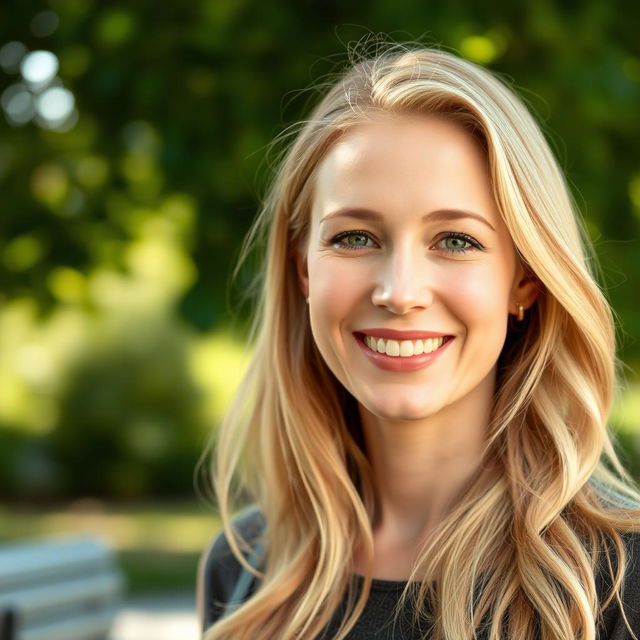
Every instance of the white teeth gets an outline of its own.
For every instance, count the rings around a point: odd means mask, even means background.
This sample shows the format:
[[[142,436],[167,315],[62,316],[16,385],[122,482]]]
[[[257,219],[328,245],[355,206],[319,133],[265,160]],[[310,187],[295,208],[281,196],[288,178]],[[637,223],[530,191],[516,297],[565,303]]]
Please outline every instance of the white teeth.
[[[414,355],[414,346],[412,342],[408,340],[405,340],[400,343],[399,355],[402,357],[406,357]]]
[[[386,355],[393,356],[400,356],[400,342],[393,340],[386,340],[386,347],[385,351]]]
[[[410,357],[414,355],[419,355],[423,353],[429,353],[439,348],[444,343],[444,337],[432,338],[412,341],[406,340],[400,341],[388,339],[376,338],[371,336],[365,335],[364,341],[367,346],[373,350],[394,357]]]

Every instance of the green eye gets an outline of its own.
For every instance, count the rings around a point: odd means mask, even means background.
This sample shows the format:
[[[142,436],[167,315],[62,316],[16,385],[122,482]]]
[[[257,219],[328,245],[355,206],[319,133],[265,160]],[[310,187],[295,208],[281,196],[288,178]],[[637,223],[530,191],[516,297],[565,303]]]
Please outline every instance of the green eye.
[[[347,240],[347,244],[351,246],[365,246],[369,239],[367,236],[360,234],[351,234]]]
[[[366,244],[370,241],[374,243],[374,241],[368,233],[360,231],[349,231],[338,234],[331,241],[331,245],[338,248],[355,249],[372,248],[373,244]]]
[[[454,232],[450,232],[438,242],[444,242],[444,248],[448,253],[455,254],[461,254],[476,250],[483,250],[482,246],[472,237],[462,233]]]
[[[461,238],[455,237],[448,237],[444,239],[446,248],[453,251],[464,250],[465,245],[469,243]]]

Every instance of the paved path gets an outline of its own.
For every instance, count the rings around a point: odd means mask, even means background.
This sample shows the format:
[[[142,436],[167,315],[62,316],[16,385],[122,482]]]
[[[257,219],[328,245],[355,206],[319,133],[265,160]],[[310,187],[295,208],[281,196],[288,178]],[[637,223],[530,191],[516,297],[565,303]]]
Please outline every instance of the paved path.
[[[114,623],[109,640],[199,640],[200,638],[196,614],[194,593],[142,597],[126,600]]]

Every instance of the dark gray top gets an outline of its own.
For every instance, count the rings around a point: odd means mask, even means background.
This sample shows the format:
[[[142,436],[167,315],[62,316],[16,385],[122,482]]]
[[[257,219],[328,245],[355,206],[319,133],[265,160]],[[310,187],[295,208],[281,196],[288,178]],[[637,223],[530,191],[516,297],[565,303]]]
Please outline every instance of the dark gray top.
[[[204,618],[201,622],[201,628],[206,629],[223,616],[226,603],[246,599],[254,592],[258,581],[240,565],[231,551],[223,531],[212,544],[205,558],[203,591],[204,601]],[[411,627],[411,600],[393,627],[395,606],[407,582],[373,579],[370,596],[362,615],[347,636],[348,640],[421,640],[425,631]],[[629,551],[629,564],[625,579],[625,590],[623,597],[626,615],[633,631],[640,637],[640,534],[624,535]],[[599,629],[598,640],[633,640],[627,629],[616,601],[610,604],[605,613],[603,625]],[[246,511],[233,522],[247,542],[257,543],[265,525],[265,518],[255,506]],[[324,631],[316,640],[330,640],[334,637],[344,613],[344,601]],[[601,595],[609,582],[603,573],[597,580],[598,591]],[[251,558],[246,554],[253,567],[260,562],[258,557]],[[356,575],[356,582],[359,590],[363,581],[362,577]],[[238,590],[238,586],[244,577],[246,583]]]

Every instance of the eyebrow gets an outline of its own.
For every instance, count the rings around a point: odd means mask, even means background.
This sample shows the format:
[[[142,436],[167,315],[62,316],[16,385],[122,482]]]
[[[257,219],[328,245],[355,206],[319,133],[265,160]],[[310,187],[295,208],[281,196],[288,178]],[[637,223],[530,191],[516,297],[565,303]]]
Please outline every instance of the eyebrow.
[[[494,227],[481,215],[470,211],[458,209],[440,209],[428,213],[422,216],[422,222],[446,220],[455,220],[467,218],[472,218],[486,225],[495,232]],[[337,217],[346,217],[365,220],[383,220],[384,216],[379,212],[365,208],[359,208],[345,207],[332,212],[323,217],[319,222],[324,222]]]

